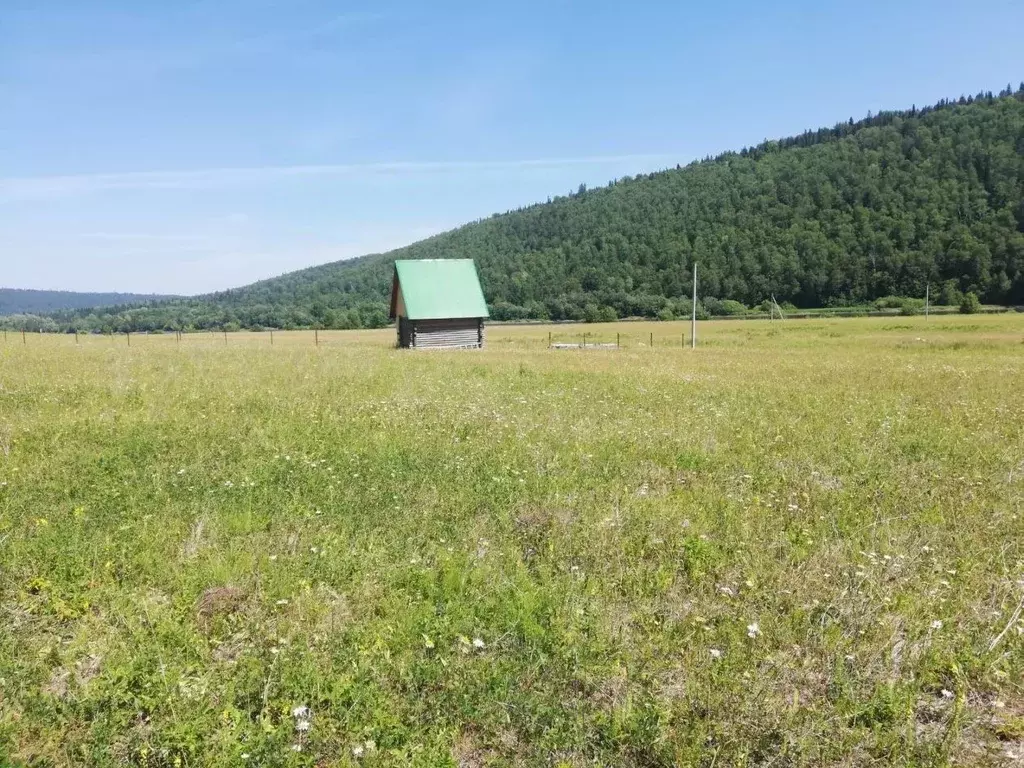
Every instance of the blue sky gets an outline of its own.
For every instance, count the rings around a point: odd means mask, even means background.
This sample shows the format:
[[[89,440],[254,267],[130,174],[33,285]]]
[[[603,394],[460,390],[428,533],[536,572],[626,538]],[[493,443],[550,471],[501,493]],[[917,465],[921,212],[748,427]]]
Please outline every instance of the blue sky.
[[[1018,84],[1024,76],[1024,4],[1016,0],[826,3],[816,2],[520,2],[346,3],[321,0],[68,1],[0,0],[0,286],[193,294],[231,287],[307,266],[396,247],[468,221],[625,175],[653,170],[867,113]]]

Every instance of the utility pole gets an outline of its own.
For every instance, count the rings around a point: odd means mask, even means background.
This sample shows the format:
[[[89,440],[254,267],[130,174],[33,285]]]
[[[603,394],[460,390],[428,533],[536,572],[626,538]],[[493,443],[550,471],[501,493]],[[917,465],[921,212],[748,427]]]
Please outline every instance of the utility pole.
[[[691,329],[691,348],[695,350],[696,344],[696,314],[697,292],[697,265],[694,261],[693,268],[693,283],[692,306]]]

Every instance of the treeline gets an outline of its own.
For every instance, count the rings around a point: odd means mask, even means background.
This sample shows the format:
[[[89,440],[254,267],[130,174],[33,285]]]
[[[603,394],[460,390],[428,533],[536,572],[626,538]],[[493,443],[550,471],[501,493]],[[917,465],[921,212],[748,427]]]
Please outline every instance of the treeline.
[[[699,263],[700,293],[705,310],[755,306],[772,297],[801,308],[858,306],[888,296],[923,297],[927,286],[945,303],[958,304],[968,292],[988,304],[1024,305],[1024,83],[1019,87],[902,111],[885,112],[656,173],[626,178],[473,223],[395,251],[312,268],[223,293],[147,306],[60,313],[50,318],[61,328],[128,330],[231,327],[375,327],[385,323],[393,260],[400,258],[475,258],[495,319],[603,319],[676,315],[688,300],[693,263]]]
[[[122,293],[104,293],[0,288],[0,315],[9,315],[22,313],[35,314],[44,314],[68,310],[117,305],[137,304],[179,298],[175,296]]]

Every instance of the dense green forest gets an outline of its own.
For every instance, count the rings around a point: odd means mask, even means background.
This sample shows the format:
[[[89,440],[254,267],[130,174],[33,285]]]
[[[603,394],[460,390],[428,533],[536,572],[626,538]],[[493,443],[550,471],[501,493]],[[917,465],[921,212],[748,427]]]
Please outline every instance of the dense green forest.
[[[115,305],[134,304],[179,298],[174,296],[121,293],[104,293],[0,288],[0,315],[9,315],[22,313],[47,314],[61,311]]]
[[[957,303],[970,292],[986,303],[1024,305],[1024,83],[1018,88],[942,102],[932,107],[880,113],[652,174],[626,178],[476,222],[392,252],[315,267],[226,292],[146,306],[59,313],[40,321],[55,328],[130,330],[227,327],[363,327],[384,325],[394,259],[468,257],[476,259],[494,319],[611,319],[624,316],[665,317],[687,311],[692,264],[699,264],[701,312],[728,313],[761,303],[771,296],[801,308],[859,305],[889,296],[922,297],[928,284],[939,303]]]

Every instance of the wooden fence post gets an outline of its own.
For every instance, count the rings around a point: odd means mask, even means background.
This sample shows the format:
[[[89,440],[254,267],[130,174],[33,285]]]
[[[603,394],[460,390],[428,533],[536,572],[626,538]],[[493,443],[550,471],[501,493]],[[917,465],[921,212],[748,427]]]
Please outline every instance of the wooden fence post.
[[[273,329],[271,329],[270,332],[270,344],[273,345]]]
[[[616,339],[616,347],[619,348],[620,346],[620,333],[617,332]]]
[[[25,329],[23,327],[22,333],[23,341],[23,345],[26,344],[27,344],[26,339]]]
[[[227,339],[227,335],[226,328],[221,330],[223,330],[224,343],[226,345],[228,341]]]
[[[318,337],[318,329],[314,329],[315,339],[315,346],[319,347],[318,346],[319,344]]]
[[[653,332],[651,332],[650,335],[650,342],[649,346],[653,347]]]
[[[551,346],[552,340],[552,335],[550,331],[549,330],[548,337],[548,347],[550,350]]]
[[[130,331],[126,331],[126,334],[127,344],[130,348]]]

